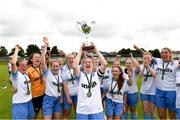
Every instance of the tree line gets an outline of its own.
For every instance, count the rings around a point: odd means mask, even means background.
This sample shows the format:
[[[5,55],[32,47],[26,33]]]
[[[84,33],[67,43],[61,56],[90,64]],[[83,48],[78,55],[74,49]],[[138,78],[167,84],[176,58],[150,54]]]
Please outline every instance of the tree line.
[[[19,56],[23,57],[28,56],[32,53],[37,52],[35,53],[40,53],[40,49],[37,45],[33,44],[31,44],[27,46],[26,50],[25,50],[22,48],[20,48],[20,50],[18,54]],[[111,52],[107,54],[118,54],[122,56],[126,57],[131,53],[133,53],[134,56],[142,56],[141,52],[137,50],[132,50],[129,48],[125,49],[127,48],[123,48],[117,52]],[[8,54],[8,50],[3,46],[1,46],[0,49],[0,57],[9,56],[13,55],[15,48],[12,48],[10,52]],[[160,51],[157,49],[153,49],[155,50],[149,50],[149,52],[151,52],[154,57],[160,57]],[[57,46],[53,46],[51,50],[51,54],[55,54],[55,55],[59,54],[59,50],[58,50]],[[142,49],[144,50],[143,47]]]
[[[40,53],[40,48],[38,46],[34,44],[31,44],[27,46],[26,50],[25,50],[22,48],[20,48],[20,50],[18,54],[19,56],[23,57],[28,56],[35,52],[36,53]],[[10,52],[8,54],[8,50],[3,46],[1,46],[0,49],[0,57],[9,56],[13,55],[13,54],[15,50],[15,48],[12,48]],[[59,52],[57,46],[53,46],[51,50],[51,54],[59,54]]]

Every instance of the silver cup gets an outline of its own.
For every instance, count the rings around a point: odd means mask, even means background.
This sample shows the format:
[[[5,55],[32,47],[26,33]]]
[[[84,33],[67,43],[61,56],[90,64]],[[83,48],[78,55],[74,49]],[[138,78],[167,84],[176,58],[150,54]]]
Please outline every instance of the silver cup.
[[[77,22],[77,24],[76,24],[79,31],[83,33],[85,35],[86,39],[88,38],[90,33],[94,30],[96,22],[95,24],[95,21],[80,21],[82,22]],[[84,45],[82,49],[86,51],[93,50],[94,48],[94,46],[92,42],[87,41],[83,43],[85,44]]]

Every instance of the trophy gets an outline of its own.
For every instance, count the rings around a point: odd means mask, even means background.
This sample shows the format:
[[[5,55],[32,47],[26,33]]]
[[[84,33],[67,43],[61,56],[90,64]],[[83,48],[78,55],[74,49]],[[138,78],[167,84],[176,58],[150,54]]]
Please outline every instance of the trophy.
[[[78,30],[84,34],[86,39],[88,39],[90,33],[94,30],[96,22],[95,24],[95,21],[80,21],[82,22],[77,22],[77,26]],[[85,43],[84,41],[84,45],[82,49],[86,51],[89,51],[94,49],[94,46],[92,42],[90,42],[86,41]]]

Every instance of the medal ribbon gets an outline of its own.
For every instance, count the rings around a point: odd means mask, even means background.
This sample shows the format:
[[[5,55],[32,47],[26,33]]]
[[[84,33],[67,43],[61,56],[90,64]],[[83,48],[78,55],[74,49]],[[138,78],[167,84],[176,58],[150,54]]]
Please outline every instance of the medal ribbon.
[[[84,73],[88,82],[88,93],[91,93],[91,89],[92,77],[92,72],[90,78],[90,80],[88,77],[86,73]]]
[[[169,61],[165,67],[164,69],[164,60],[163,62],[162,69],[163,67],[162,72],[161,80],[162,79],[163,80],[164,79],[164,75],[168,66],[170,62]]]

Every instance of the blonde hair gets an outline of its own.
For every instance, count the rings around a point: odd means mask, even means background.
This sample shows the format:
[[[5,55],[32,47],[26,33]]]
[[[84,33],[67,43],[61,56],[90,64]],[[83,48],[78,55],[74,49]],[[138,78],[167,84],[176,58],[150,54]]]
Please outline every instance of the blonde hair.
[[[84,57],[82,60],[82,62],[83,64],[86,59],[90,59],[94,65],[93,60],[93,58],[91,57]]]
[[[50,67],[52,67],[52,64],[56,62],[59,64],[59,60],[58,59],[54,59],[56,60],[51,61]]]
[[[143,56],[146,55],[150,55],[152,58],[152,53],[148,52],[144,52],[143,55]]]
[[[72,55],[74,58],[76,57],[75,54],[71,53],[67,55],[65,61],[67,61],[68,57]]]
[[[173,54],[171,49],[166,47],[165,47],[160,50],[162,51],[164,49],[168,51],[170,54],[171,55],[170,58],[171,62],[173,59]]]

